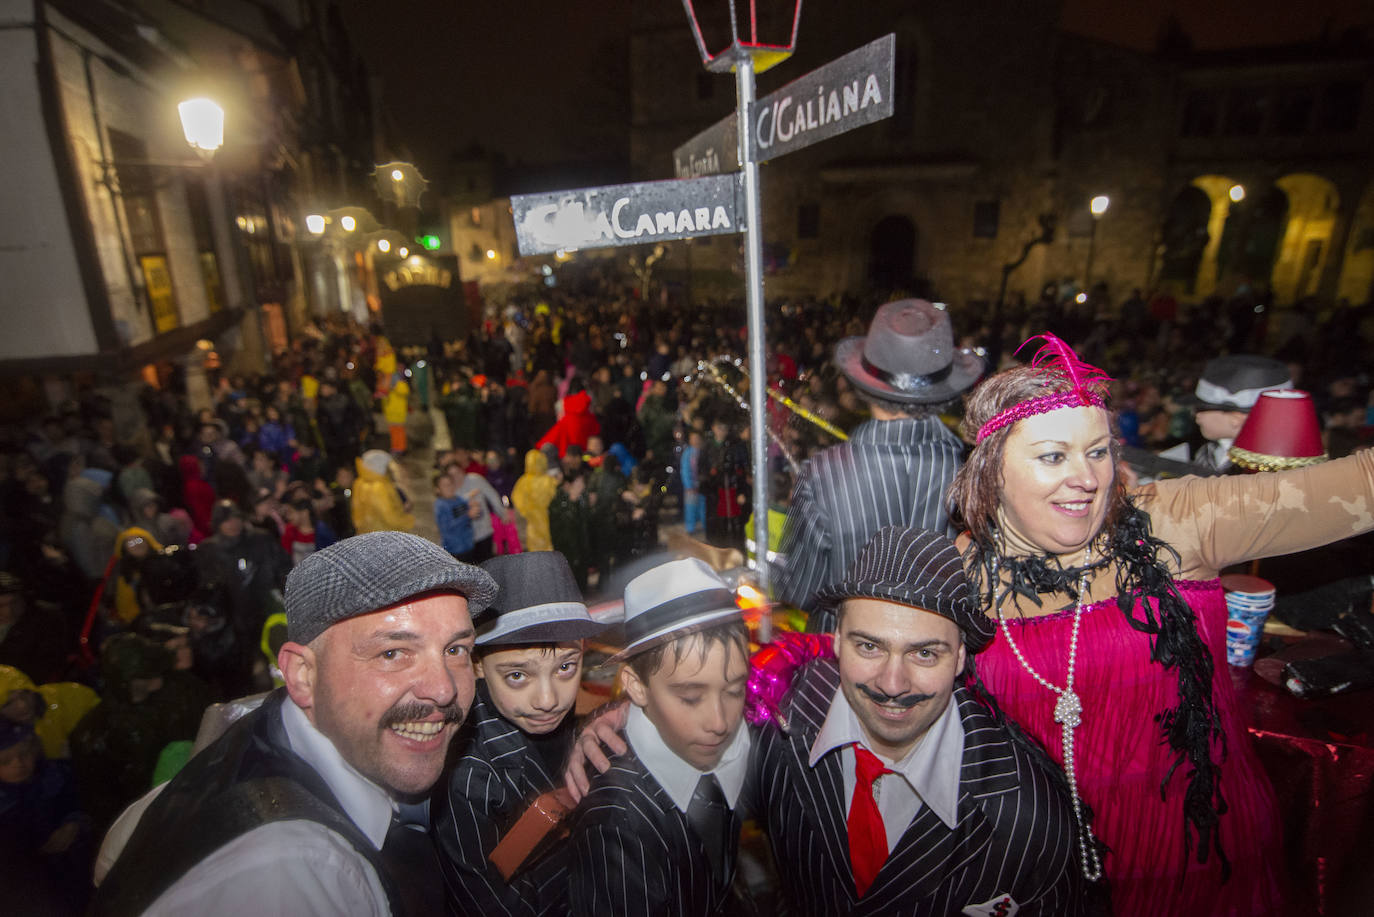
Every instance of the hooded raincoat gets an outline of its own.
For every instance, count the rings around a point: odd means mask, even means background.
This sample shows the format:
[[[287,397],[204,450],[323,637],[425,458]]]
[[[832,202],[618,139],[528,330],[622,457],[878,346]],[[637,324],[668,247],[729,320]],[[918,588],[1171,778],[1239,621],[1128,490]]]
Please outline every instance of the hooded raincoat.
[[[517,512],[524,518],[526,524],[525,549],[531,551],[553,551],[548,510],[557,490],[557,481],[548,474],[548,463],[546,458],[539,450],[529,450],[525,458],[525,474],[518,479],[512,491],[512,503]]]

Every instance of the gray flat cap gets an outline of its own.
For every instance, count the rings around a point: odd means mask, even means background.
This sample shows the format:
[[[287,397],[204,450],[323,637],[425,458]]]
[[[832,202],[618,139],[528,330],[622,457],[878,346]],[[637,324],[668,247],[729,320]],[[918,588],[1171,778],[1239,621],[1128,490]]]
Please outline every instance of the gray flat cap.
[[[418,536],[396,531],[378,531],[347,538],[304,558],[287,577],[285,597],[289,641],[307,644],[334,623],[394,605],[412,596],[430,592],[453,592],[465,596],[473,617],[486,608],[498,592],[494,579],[479,567],[461,563],[436,544]]]

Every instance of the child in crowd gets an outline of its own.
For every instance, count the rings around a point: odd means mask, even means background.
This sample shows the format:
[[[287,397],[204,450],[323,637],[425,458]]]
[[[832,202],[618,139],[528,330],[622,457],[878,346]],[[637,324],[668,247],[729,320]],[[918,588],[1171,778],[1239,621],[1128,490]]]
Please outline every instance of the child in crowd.
[[[435,519],[444,549],[460,561],[471,562],[474,546],[472,514],[468,500],[459,494],[454,477],[441,470],[434,475],[435,496],[434,505]]]
[[[683,512],[685,532],[691,537],[700,533],[704,535],[705,525],[706,499],[700,488],[700,463],[702,452],[703,439],[700,430],[693,429],[688,432],[688,445],[683,451],[681,461],[681,479],[684,493],[683,500]]]
[[[742,725],[748,664],[748,632],[730,590],[706,564],[695,558],[664,563],[630,580],[624,595],[626,648],[610,661],[626,661],[620,677],[631,702],[625,734],[630,750],[614,759],[608,772],[595,776],[584,798],[570,840],[575,860],[570,870],[569,897],[572,913],[687,917],[725,913],[729,906],[742,818],[736,810],[749,765],[750,732]]]
[[[281,537],[281,543],[289,558],[293,567],[317,549],[315,514],[309,497],[303,496],[293,502],[284,504],[282,508],[282,517],[284,526]]]
[[[490,610],[496,614],[479,624],[476,646],[477,692],[468,717],[453,747],[459,758],[447,781],[440,783],[435,795],[433,828],[448,892],[450,913],[496,915],[566,914],[567,845],[537,845],[507,880],[492,862],[492,853],[537,798],[561,786],[561,774],[574,735],[572,721],[582,673],[583,639],[601,629],[590,617],[565,559],[555,551],[496,556],[481,564],[501,588]]]

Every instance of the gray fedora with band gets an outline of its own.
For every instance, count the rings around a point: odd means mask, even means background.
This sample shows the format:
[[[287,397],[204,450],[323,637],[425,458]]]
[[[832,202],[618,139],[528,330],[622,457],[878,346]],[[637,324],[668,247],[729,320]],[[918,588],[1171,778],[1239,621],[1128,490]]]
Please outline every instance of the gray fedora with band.
[[[488,647],[522,644],[570,642],[594,635],[604,628],[591,618],[572,572],[564,556],[555,550],[495,556],[482,563],[480,568],[491,576],[499,587],[499,592],[489,607],[488,614],[478,625],[476,642],[479,646]]]
[[[664,643],[701,630],[743,619],[735,594],[709,565],[697,558],[686,558],[663,563],[635,577],[625,586],[624,601],[625,619],[624,623],[625,647],[602,665],[614,664]]]
[[[943,307],[918,298],[889,302],[878,309],[865,337],[851,337],[840,342],[836,349],[835,362],[851,382],[864,392],[884,399],[914,404],[938,404],[952,399],[973,386],[984,372],[986,364],[983,358],[969,351],[955,348],[950,318]]]

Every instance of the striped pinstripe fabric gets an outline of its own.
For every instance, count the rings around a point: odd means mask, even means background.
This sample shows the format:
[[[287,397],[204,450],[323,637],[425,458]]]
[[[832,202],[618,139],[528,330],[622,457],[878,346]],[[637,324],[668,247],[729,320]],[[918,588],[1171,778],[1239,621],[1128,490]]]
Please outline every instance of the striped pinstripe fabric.
[[[567,853],[566,844],[530,861],[507,883],[487,858],[500,839],[536,796],[561,785],[560,775],[547,773],[536,751],[530,747],[524,733],[496,713],[479,681],[479,688],[463,732],[454,741],[461,754],[447,781],[442,781],[432,803],[432,830],[444,876],[450,913],[512,917],[550,917],[567,913]]]
[[[960,465],[965,445],[935,416],[883,421],[869,421],[856,428],[850,440],[822,451],[805,462],[794,489],[782,544],[783,568],[775,572],[779,599],[814,613],[817,590],[842,578],[872,535],[884,526],[899,525],[950,534],[944,493]],[[814,614],[808,629],[816,633],[833,629],[833,614]]]
[[[1081,871],[1074,855],[1074,824],[1069,801],[970,695],[961,687],[954,693],[966,735],[961,773],[957,828],[952,831],[927,807],[917,814],[864,897],[856,898],[846,827],[847,804],[837,750],[824,756],[812,770],[807,755],[839,686],[838,668],[834,660],[817,660],[800,673],[786,704],[793,732],[762,729],[758,745],[759,788],[775,859],[793,915],[840,916],[844,915],[958,915],[968,905],[981,904],[1007,892],[1019,905],[1018,915],[1082,915],[1085,906]]]
[[[592,789],[582,802],[570,840],[574,858],[569,881],[571,914],[605,917],[699,917],[725,913],[734,872],[741,822],[738,807],[731,814],[731,844],[727,853],[730,875],[719,882],[713,877],[706,851],[679,809],[632,751],[614,759],[610,770],[593,778]]]

